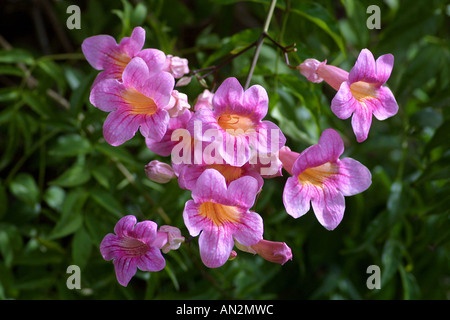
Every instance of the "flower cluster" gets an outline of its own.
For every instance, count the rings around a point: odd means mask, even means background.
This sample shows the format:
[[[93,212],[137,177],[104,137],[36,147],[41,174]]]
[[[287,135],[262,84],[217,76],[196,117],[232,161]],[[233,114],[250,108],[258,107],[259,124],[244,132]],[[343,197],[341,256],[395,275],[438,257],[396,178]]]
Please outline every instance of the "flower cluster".
[[[96,108],[109,113],[103,125],[104,139],[113,146],[118,146],[133,138],[137,131],[144,137],[146,146],[155,154],[170,158],[167,164],[154,159],[144,167],[148,178],[159,183],[166,183],[176,178],[181,189],[190,190],[192,199],[186,202],[183,214],[184,223],[191,237],[198,237],[200,256],[206,267],[218,268],[237,255],[235,249],[256,254],[271,262],[283,264],[292,259],[291,249],[283,242],[264,240],[264,225],[262,216],[252,209],[265,180],[281,176],[283,169],[292,176],[287,179],[283,194],[283,202],[287,213],[297,219],[312,208],[320,224],[329,230],[335,229],[344,217],[345,197],[365,191],[371,185],[371,173],[365,166],[351,158],[340,158],[344,151],[344,145],[339,133],[332,129],[324,130],[318,143],[299,153],[290,150],[282,130],[273,122],[266,120],[269,99],[266,91],[261,85],[254,85],[245,90],[236,78],[231,77],[224,80],[214,92],[206,90],[193,100],[193,108],[187,95],[177,89],[185,83],[181,78],[190,73],[187,59],[166,54],[156,49],[143,49],[146,34],[143,28],[136,27],[130,36],[122,39],[119,44],[109,35],[99,35],[85,39],[81,49],[92,67],[100,71],[91,88],[90,101]],[[392,55],[384,55],[376,61],[366,48],[361,53],[351,73],[310,58],[297,68],[312,82],[326,81],[338,91],[330,107],[338,117],[344,119],[353,114],[352,123],[358,142],[367,139],[372,113],[381,120],[396,114],[398,108],[391,91],[384,85],[389,77],[393,64]],[[145,271],[159,271],[165,267],[164,253],[177,249],[185,239],[178,228],[171,226],[158,227],[154,221],[137,222],[134,216],[127,215],[117,223],[114,234],[108,234],[101,243],[100,250],[105,260],[113,260],[119,284],[126,286],[138,269]]]

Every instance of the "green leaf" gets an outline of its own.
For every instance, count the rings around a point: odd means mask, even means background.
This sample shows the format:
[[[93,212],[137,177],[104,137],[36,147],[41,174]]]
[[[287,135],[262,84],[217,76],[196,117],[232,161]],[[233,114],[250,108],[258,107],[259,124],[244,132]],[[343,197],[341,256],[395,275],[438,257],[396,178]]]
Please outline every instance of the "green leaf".
[[[75,164],[63,173],[57,178],[49,182],[52,185],[63,187],[72,187],[81,185],[85,183],[90,179],[91,175],[90,171],[86,166],[84,158],[80,157]]]
[[[64,202],[65,197],[66,193],[63,188],[62,188],[58,186],[51,186],[45,191],[44,195],[44,199],[48,206],[56,210],[60,210]]]
[[[32,64],[34,60],[32,54],[25,50],[16,48],[17,49],[5,50],[0,50],[0,63],[23,63],[28,65]]]
[[[124,209],[118,201],[114,198],[112,194],[98,188],[94,189],[92,189],[90,193],[92,199],[94,199],[98,204],[118,218],[120,219],[122,217],[124,213]]]
[[[12,194],[19,199],[26,203],[32,207],[36,205],[39,201],[39,189],[34,179],[30,174],[26,173],[18,173],[11,182],[9,187]]]
[[[383,266],[381,270],[381,289],[388,282],[389,282],[396,272],[401,264],[402,254],[403,250],[403,246],[401,242],[397,240],[393,239],[388,239],[385,244],[382,255],[382,264]]]
[[[85,267],[88,262],[88,260],[92,251],[92,241],[88,232],[83,227],[76,231],[73,238],[72,247],[72,256],[74,264],[78,266],[82,269]]]
[[[83,155],[87,154],[92,150],[91,145],[89,141],[78,134],[66,134],[68,135],[63,135],[58,138],[56,145],[49,150],[49,154],[52,156],[63,157],[69,157]]]
[[[75,189],[68,193],[64,202],[60,219],[57,222],[54,228],[49,235],[49,239],[52,240],[70,235],[78,230],[82,224],[83,218],[82,211],[81,211],[84,204],[89,195],[88,193],[83,190],[79,189]]]

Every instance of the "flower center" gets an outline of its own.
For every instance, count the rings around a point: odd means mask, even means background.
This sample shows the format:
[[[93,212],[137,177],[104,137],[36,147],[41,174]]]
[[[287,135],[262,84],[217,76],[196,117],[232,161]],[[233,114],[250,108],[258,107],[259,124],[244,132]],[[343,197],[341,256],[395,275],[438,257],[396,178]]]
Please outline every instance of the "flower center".
[[[353,97],[359,101],[362,101],[366,99],[373,98],[377,98],[377,89],[375,85],[367,82],[362,81],[358,81],[358,82],[353,83],[350,85],[350,89]]]
[[[124,92],[122,96],[125,101],[130,107],[130,114],[135,115],[153,115],[157,110],[157,106],[154,100],[142,94],[134,89],[129,89]]]
[[[218,171],[225,177],[226,181],[227,184],[241,177],[243,173],[243,169],[240,167],[236,167],[226,164],[212,164],[207,167],[209,168],[215,169]]]
[[[131,58],[126,54],[122,52],[117,52],[119,53],[113,53],[109,55],[112,59],[115,66],[115,68],[113,68],[114,72],[114,77],[119,80],[123,79],[122,78],[122,74],[125,68],[131,60]]]
[[[222,114],[218,119],[218,125],[229,133],[235,136],[244,133],[248,130],[254,129],[254,124],[251,119],[247,117],[234,114]]]
[[[239,211],[237,207],[224,205],[211,202],[205,202],[200,205],[200,215],[212,221],[216,226],[220,226],[228,222],[235,223],[239,222],[240,215]]]
[[[138,257],[144,255],[149,250],[149,246],[145,243],[137,239],[125,237],[126,238],[123,238],[121,242],[122,246],[121,248],[123,253],[128,257]]]
[[[322,165],[304,170],[298,177],[299,182],[302,184],[311,184],[318,187],[322,187],[323,183],[328,177],[333,175],[339,172],[339,167],[331,162],[328,162]]]

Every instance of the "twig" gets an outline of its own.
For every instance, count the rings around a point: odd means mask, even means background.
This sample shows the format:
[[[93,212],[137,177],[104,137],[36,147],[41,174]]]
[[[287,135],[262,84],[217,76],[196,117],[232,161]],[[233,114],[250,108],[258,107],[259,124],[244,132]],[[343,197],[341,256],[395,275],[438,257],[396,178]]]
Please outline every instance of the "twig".
[[[262,45],[267,34],[269,28],[270,22],[272,18],[276,4],[276,0],[272,0],[269,9],[265,22],[263,29],[259,38],[257,41],[255,52],[246,81],[244,88],[246,89],[249,87],[252,76],[257,63]]]

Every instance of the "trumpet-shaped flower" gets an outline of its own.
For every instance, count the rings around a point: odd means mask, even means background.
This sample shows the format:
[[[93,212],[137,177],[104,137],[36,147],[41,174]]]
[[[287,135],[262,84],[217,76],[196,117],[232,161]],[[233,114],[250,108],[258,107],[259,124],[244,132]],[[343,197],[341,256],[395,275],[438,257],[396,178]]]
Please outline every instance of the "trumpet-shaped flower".
[[[389,78],[393,69],[394,59],[393,55],[389,54],[382,55],[375,61],[371,52],[367,49],[363,49],[360,53],[357,60],[350,73],[334,66],[328,65],[324,62],[320,62],[314,59],[308,59],[299,66],[300,72],[312,82],[320,82],[324,80],[334,88],[337,92],[331,103],[331,110],[339,119],[346,119],[353,115],[351,122],[357,141],[362,142],[366,140],[368,136],[372,121],[372,114],[379,120],[384,120],[395,115],[398,111],[398,105],[390,89],[384,85]]]
[[[98,35],[87,38],[83,41],[81,48],[86,59],[93,68],[97,70],[103,70],[98,75],[94,82],[93,87],[99,82],[104,79],[110,78],[120,80],[122,80],[122,74],[125,68],[132,59],[137,56],[143,59],[151,70],[160,71],[165,67],[166,56],[162,51],[155,49],[147,49],[141,50],[145,41],[145,30],[140,27],[136,27],[133,31],[130,37],[124,37],[118,45],[116,41],[111,35]]]
[[[212,108],[201,108],[197,110],[188,125],[188,129],[196,140],[215,143],[220,155],[226,163],[235,166],[243,166],[256,152],[264,154],[276,153],[285,144],[286,139],[280,129],[273,122],[261,120],[266,116],[268,109],[268,98],[266,90],[262,86],[254,85],[245,91],[236,78],[228,78],[219,86],[212,99]],[[201,124],[201,130],[196,130],[197,122]]]
[[[204,264],[211,268],[220,267],[228,260],[233,249],[235,240],[246,246],[251,246],[258,243],[262,239],[263,229],[263,222],[260,215],[250,210],[254,203],[258,188],[258,182],[252,177],[246,176],[233,181],[227,186],[225,179],[221,173],[214,169],[206,169],[197,180],[196,186],[192,191],[192,200],[187,201],[183,214],[184,222],[191,236],[199,236],[199,246],[201,258]]]
[[[344,144],[339,134],[332,129],[327,129],[322,134],[318,143],[306,149],[300,154],[284,149],[280,150],[280,157],[284,167],[292,176],[287,179],[283,194],[283,202],[288,214],[296,218],[300,217],[310,210],[310,202],[318,220],[327,230],[334,230],[342,220],[345,209],[345,203],[344,196],[352,196],[365,190],[371,185],[371,175],[369,170],[359,162],[351,158],[339,159],[344,150]]]
[[[128,215],[120,219],[117,223],[114,229],[114,234],[110,233],[105,236],[100,245],[100,252],[105,260],[113,260],[116,276],[119,283],[123,286],[127,286],[132,277],[136,274],[138,268],[143,271],[161,271],[165,266],[165,260],[161,253],[161,247],[167,245],[168,239],[168,235],[161,234],[158,238],[157,225],[154,221],[144,221],[137,223],[136,216]]]
[[[106,79],[98,83],[91,91],[90,100],[93,105],[103,111],[110,112],[105,121],[103,128],[104,137],[108,143],[114,146],[120,145],[134,136],[138,129],[144,137],[149,137],[157,141],[161,140],[166,132],[169,120],[169,116],[168,112],[165,108],[169,104],[174,84],[174,79],[169,73],[161,71],[157,72],[149,70],[147,65],[143,59],[136,57],[130,61],[123,72],[123,82],[113,79]]]

